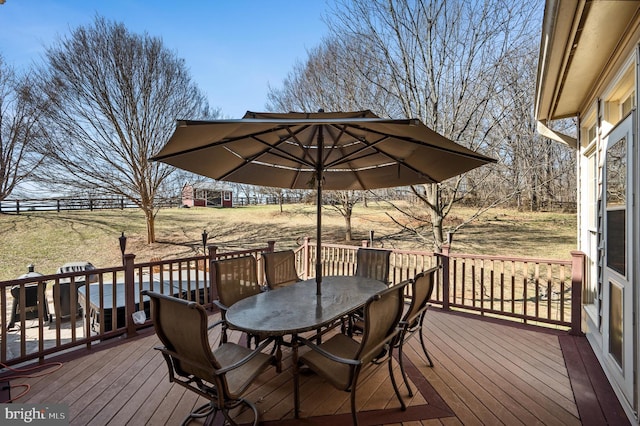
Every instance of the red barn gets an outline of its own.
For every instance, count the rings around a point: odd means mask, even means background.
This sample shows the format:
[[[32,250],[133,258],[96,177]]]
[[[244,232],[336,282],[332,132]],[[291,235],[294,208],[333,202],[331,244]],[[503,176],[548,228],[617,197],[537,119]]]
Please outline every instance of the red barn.
[[[233,207],[233,193],[230,187],[213,182],[215,183],[188,183],[183,186],[182,193],[182,204],[191,207]]]

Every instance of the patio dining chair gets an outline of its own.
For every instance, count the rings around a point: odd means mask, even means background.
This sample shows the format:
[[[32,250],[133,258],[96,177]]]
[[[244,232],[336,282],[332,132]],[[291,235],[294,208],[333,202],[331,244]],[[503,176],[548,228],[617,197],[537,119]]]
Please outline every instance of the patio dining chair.
[[[225,343],[213,350],[210,345],[208,331],[222,323],[218,321],[209,327],[207,325],[207,314],[203,306],[197,303],[145,290],[143,294],[151,299],[151,315],[156,333],[163,346],[156,347],[162,354],[168,366],[170,381],[184,387],[209,400],[207,403],[197,408],[184,419],[181,425],[185,425],[193,419],[216,415],[220,411],[228,423],[235,425],[229,411],[244,404],[254,412],[254,426],[258,423],[259,415],[255,405],[242,397],[247,389],[256,378],[271,365],[275,365],[275,357],[271,354],[262,352],[272,342],[266,339],[254,350],[232,343]]]
[[[434,366],[433,362],[427,351],[424,339],[423,323],[425,315],[429,306],[428,303],[433,293],[435,281],[435,275],[442,266],[437,266],[416,275],[407,288],[412,292],[407,296],[410,300],[409,306],[400,323],[402,331],[395,345],[399,348],[398,356],[401,372],[410,397],[414,395],[409,384],[407,376],[404,369],[403,359],[404,355],[403,346],[415,333],[419,334],[421,346],[430,367]]]
[[[353,424],[358,425],[356,405],[356,390],[360,374],[363,368],[376,365],[370,362],[375,359],[383,349],[388,348],[390,355],[394,348],[393,343],[401,331],[399,324],[402,315],[404,302],[404,288],[411,281],[407,281],[382,291],[371,297],[364,306],[364,316],[365,328],[361,339],[356,340],[342,333],[337,334],[318,346],[305,338],[298,337],[297,340],[311,350],[302,355],[294,367],[294,394],[296,419],[299,415],[299,367],[305,365],[337,389],[351,392],[351,408]],[[389,375],[396,395],[400,403],[402,410],[406,410],[406,405],[401,396],[393,374],[392,356],[388,356]]]
[[[389,264],[391,251],[378,249],[366,248],[359,248],[356,257],[357,259],[355,275],[363,277],[375,279],[389,285],[389,272],[390,268]],[[362,310],[358,310],[347,318],[347,328],[350,335],[361,332],[363,327],[363,314]]]
[[[388,285],[389,285],[390,257],[392,251],[379,249],[365,248],[359,248],[357,252],[356,276],[371,278],[381,281]]]
[[[222,319],[224,322],[222,326],[222,338],[221,343],[226,343],[228,338],[227,334],[228,326],[226,320],[226,310],[240,300],[258,294],[262,291],[257,278],[257,261],[255,257],[251,255],[244,256],[213,261],[212,265],[218,297],[214,304],[220,309]],[[251,336],[249,336],[247,344],[250,344]]]
[[[293,250],[283,250],[285,251],[269,252],[263,253],[262,256],[264,260],[265,276],[269,289],[274,289],[290,285],[301,280],[299,279],[297,272],[295,262],[295,255]]]

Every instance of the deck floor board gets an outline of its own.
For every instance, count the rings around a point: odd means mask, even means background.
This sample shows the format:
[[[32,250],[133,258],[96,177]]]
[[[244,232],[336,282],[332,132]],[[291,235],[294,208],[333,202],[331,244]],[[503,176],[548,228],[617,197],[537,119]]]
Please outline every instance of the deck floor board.
[[[451,313],[432,308],[427,314],[425,325],[426,344],[435,366],[428,366],[417,335],[404,347],[414,398],[409,398],[397,364],[394,360],[394,374],[408,409],[402,413],[389,378],[386,363],[366,369],[357,391],[357,404],[361,423],[409,426],[438,426],[516,424],[582,425],[571,379],[559,340],[560,332],[551,332],[455,313]],[[160,353],[153,349],[159,342],[153,331],[147,330],[140,337],[101,347],[102,343],[89,350],[76,351],[85,355],[64,354],[62,368],[41,377],[14,379],[11,384],[28,383],[32,388],[18,403],[60,403],[69,404],[70,425],[179,424],[191,409],[204,403],[204,399],[169,381],[165,362]],[[283,373],[268,369],[250,388],[247,398],[255,402],[264,425],[293,424],[293,387],[290,348],[283,348]],[[301,413],[305,424],[350,424],[350,394],[333,388],[316,375],[307,373],[300,376]],[[251,412],[233,412],[240,424],[251,421]],[[611,403],[612,390],[597,389],[602,398]],[[230,341],[244,341],[243,334],[232,330],[229,335]],[[217,346],[217,331],[211,331],[212,346]],[[218,315],[211,315],[210,323],[218,319]],[[589,374],[586,368],[579,373]],[[203,419],[192,424],[203,424]],[[219,424],[220,415],[213,424]]]

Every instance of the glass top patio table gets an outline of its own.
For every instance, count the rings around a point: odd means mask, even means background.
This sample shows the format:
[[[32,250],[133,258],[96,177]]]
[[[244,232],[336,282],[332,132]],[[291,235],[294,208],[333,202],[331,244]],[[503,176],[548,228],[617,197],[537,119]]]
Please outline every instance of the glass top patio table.
[[[371,296],[387,288],[383,282],[374,279],[352,276],[325,276],[322,282],[322,295],[316,295],[316,278],[299,282],[292,285],[258,294],[239,301],[231,306],[226,313],[226,320],[231,327],[252,334],[259,334],[265,336],[283,336],[317,329],[338,319],[364,305]]]

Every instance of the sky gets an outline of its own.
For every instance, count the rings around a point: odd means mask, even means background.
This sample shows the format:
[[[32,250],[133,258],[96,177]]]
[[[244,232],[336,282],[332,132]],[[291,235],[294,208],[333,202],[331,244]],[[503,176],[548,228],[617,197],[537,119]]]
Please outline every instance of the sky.
[[[69,37],[72,30],[80,26],[92,25],[97,15],[112,21],[123,23],[131,32],[160,37],[166,47],[184,59],[194,81],[207,96],[211,107],[220,109],[223,118],[241,118],[246,111],[264,111],[269,87],[279,88],[296,63],[304,63],[308,51],[318,46],[328,33],[322,17],[328,10],[324,0],[145,0],[4,0],[0,0],[0,53],[8,64],[21,72],[41,62],[46,48],[62,37]]]

